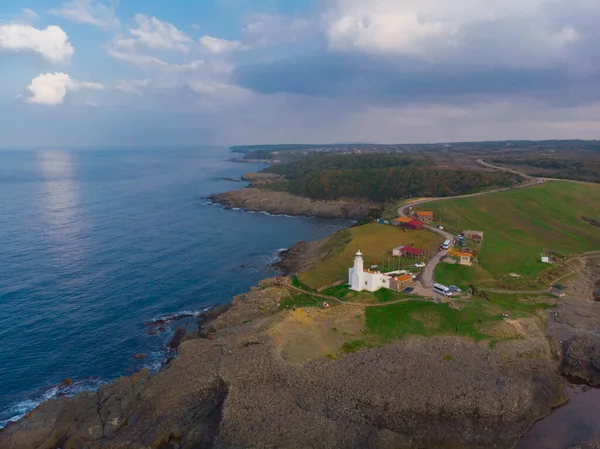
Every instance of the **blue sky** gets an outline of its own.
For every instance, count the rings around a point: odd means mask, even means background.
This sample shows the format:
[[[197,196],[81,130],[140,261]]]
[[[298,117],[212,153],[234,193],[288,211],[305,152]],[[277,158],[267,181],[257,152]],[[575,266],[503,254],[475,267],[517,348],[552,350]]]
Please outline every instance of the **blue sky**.
[[[362,141],[385,142],[418,142],[526,138],[600,138],[600,0],[504,0],[498,3],[485,0],[188,0],[18,0],[0,3],[0,147],[56,146],[125,146]]]

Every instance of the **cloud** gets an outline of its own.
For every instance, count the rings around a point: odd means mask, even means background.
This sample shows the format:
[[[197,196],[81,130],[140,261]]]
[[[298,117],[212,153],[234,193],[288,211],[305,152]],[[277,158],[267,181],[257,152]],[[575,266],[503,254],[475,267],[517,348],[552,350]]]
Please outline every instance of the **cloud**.
[[[553,0],[506,0],[502,2],[491,2],[483,0],[456,0],[452,2],[441,2],[437,0],[372,0],[368,2],[357,0],[332,0],[330,9],[326,15],[326,34],[330,50],[345,52],[357,52],[385,57],[404,56],[431,61],[451,60],[455,58],[468,59],[475,62],[493,57],[502,62],[518,65],[545,64],[566,58],[581,36],[574,21],[579,21],[582,17],[572,13],[594,2],[580,2],[572,7],[568,19],[564,11],[557,11],[560,3]]]
[[[60,9],[50,11],[50,13],[64,18],[70,21],[77,23],[93,25],[102,29],[109,29],[119,27],[120,23],[115,13],[118,1],[114,0],[107,4],[96,2],[93,0],[73,0],[63,4]]]
[[[121,80],[116,83],[115,89],[127,93],[131,93],[140,95],[142,90],[143,89],[149,86],[151,80],[147,79],[139,80],[127,81]]]
[[[133,18],[138,27],[130,29],[130,34],[141,44],[149,48],[159,50],[174,50],[184,52],[188,52],[190,48],[189,45],[193,42],[191,38],[171,24],[160,20],[154,17],[149,17],[143,14],[138,14]]]
[[[10,24],[6,25],[0,25],[0,51],[23,52],[34,52],[39,54],[47,60],[51,62],[60,62],[69,60],[74,55],[74,49],[70,43],[67,35],[59,26],[49,26],[44,29],[38,29],[30,25],[20,24]]]
[[[129,35],[120,34],[113,38],[105,47],[107,54],[115,59],[127,62],[145,68],[163,68],[170,65],[160,58],[148,53],[154,51],[176,51],[185,53],[189,52],[193,40],[173,25],[142,14],[138,14],[133,18],[138,27],[128,29]]]
[[[225,53],[233,51],[240,50],[247,48],[246,46],[239,41],[232,41],[224,39],[213,37],[206,35],[199,39],[201,44],[209,51],[216,54]]]
[[[71,79],[68,74],[56,72],[52,73],[41,74],[32,80],[31,84],[27,88],[31,95],[24,101],[31,103],[50,105],[55,105],[63,102],[68,92],[73,92],[85,89],[101,90],[106,89],[101,83],[81,82]]]
[[[445,102],[452,105],[486,101],[506,96],[535,98],[558,104],[578,104],[596,100],[600,95],[600,61],[592,44],[600,39],[600,31],[591,18],[600,16],[600,1],[582,1],[568,6],[552,0],[507,0],[499,4],[478,0],[457,0],[450,3],[437,0],[330,0],[321,20],[324,45],[275,57],[271,55],[237,66],[233,74],[233,82],[258,93],[272,95],[282,93],[327,97],[336,99],[349,98],[368,105],[389,107],[411,104]]]
[[[336,17],[330,22],[326,32],[331,48],[338,50],[356,50],[368,53],[397,53],[413,55],[421,55],[425,53],[427,45],[434,41],[438,45],[444,41],[449,42],[456,31],[451,24],[434,19],[426,20],[419,17],[418,11],[409,9],[396,2],[375,0],[370,2],[347,2]]]
[[[35,22],[39,19],[39,15],[34,11],[33,10],[28,8],[24,8],[21,12],[20,17],[12,23],[31,24]]]
[[[289,42],[297,41],[307,37],[312,33],[316,34],[311,23],[308,19],[300,17],[290,17],[280,14],[261,13],[252,15],[248,24],[242,29],[243,39],[253,46],[262,46],[277,45]]]
[[[118,36],[105,47],[108,55],[112,58],[145,68],[165,67],[169,64],[157,57],[145,54],[141,48],[138,41],[133,38],[127,38],[122,36]]]

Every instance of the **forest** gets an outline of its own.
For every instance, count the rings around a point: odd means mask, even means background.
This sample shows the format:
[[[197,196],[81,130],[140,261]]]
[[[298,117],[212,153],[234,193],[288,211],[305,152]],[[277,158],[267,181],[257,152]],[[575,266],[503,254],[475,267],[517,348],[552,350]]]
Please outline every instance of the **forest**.
[[[509,173],[436,168],[434,161],[426,157],[416,157],[397,154],[368,154],[366,155],[335,155],[311,156],[288,163],[266,168],[264,171],[283,175],[286,181],[265,185],[264,188],[289,192],[300,196],[323,200],[356,199],[384,203],[391,200],[425,196],[451,196],[472,193],[491,187],[507,187],[517,183],[519,178]]]
[[[551,177],[591,182],[600,182],[600,160],[591,158],[586,160],[582,158],[574,159],[543,157],[526,157],[522,158],[495,158],[492,163],[505,164],[522,167],[532,176]],[[536,168],[543,169],[536,172]],[[541,170],[550,170],[550,173]]]

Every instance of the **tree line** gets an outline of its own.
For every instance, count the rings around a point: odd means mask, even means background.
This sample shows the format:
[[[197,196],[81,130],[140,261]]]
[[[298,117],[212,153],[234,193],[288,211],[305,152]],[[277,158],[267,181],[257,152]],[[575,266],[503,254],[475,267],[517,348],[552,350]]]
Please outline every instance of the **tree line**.
[[[490,187],[507,187],[514,184],[519,180],[511,173],[454,170],[435,167],[433,161],[428,158],[389,154],[373,154],[371,155],[339,155],[308,157],[286,164],[266,168],[267,171],[285,176],[286,181],[264,186],[270,189],[285,191],[301,196],[325,200],[353,199],[366,200],[381,203],[397,199],[425,196],[451,196],[472,193]]]

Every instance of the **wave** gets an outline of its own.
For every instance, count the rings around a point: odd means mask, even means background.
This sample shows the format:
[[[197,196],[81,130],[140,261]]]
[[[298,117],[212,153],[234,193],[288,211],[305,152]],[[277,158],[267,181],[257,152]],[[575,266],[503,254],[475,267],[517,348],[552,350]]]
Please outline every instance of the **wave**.
[[[87,380],[75,381],[69,385],[55,385],[35,394],[30,397],[16,401],[4,409],[0,410],[0,429],[3,429],[10,422],[17,421],[23,417],[42,403],[49,400],[65,396],[71,397],[86,391],[96,391],[103,384],[108,382],[100,379],[85,379]],[[212,308],[212,306],[199,310],[186,310],[168,314],[158,317],[147,322],[145,324],[150,326],[159,325],[166,326],[175,321],[186,318],[196,318]],[[156,350],[149,352],[144,365],[140,368],[149,369],[152,373],[156,372],[162,367],[169,356],[169,350]],[[174,332],[172,328],[166,328],[166,331],[161,334],[164,341],[165,349],[167,343],[171,338]]]
[[[268,260],[268,264],[271,265],[280,262],[282,259],[280,253],[284,251],[288,250],[288,248],[279,248],[273,253],[269,255]]]
[[[277,217],[294,218],[294,219],[299,217],[295,216],[294,216],[286,214],[275,214],[265,211],[260,211],[257,213],[269,216]]]
[[[74,382],[70,385],[57,385],[49,388],[45,391],[32,397],[21,400],[10,405],[4,410],[0,411],[0,429],[4,428],[9,422],[13,422],[20,419],[43,402],[65,396],[73,396],[86,391],[96,391],[104,382],[98,379],[88,379],[86,380]]]
[[[201,310],[194,311],[188,310],[167,314],[150,320],[145,323],[147,325],[162,325],[171,323],[171,322],[186,318],[193,318],[200,317],[204,313],[212,308],[212,306],[208,306],[208,307]]]

